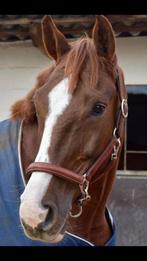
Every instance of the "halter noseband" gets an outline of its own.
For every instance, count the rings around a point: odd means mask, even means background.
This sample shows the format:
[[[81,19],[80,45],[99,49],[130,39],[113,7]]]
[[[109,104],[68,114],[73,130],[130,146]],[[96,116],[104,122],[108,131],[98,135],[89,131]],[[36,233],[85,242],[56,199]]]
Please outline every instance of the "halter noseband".
[[[75,218],[79,217],[82,213],[82,207],[84,202],[90,199],[90,196],[88,192],[89,185],[101,179],[105,175],[110,172],[113,167],[117,165],[118,161],[118,157],[123,141],[124,131],[124,127],[125,121],[128,115],[127,95],[125,86],[123,82],[118,67],[118,73],[117,82],[116,86],[120,102],[120,110],[119,108],[117,119],[113,133],[112,138],[102,153],[97,159],[94,163],[82,176],[72,171],[53,164],[42,162],[34,162],[29,165],[26,171],[26,175],[30,175],[34,172],[43,172],[55,175],[56,176],[70,181],[78,184],[81,192],[81,196],[78,201],[79,205],[79,212],[73,215],[70,211],[70,216]]]

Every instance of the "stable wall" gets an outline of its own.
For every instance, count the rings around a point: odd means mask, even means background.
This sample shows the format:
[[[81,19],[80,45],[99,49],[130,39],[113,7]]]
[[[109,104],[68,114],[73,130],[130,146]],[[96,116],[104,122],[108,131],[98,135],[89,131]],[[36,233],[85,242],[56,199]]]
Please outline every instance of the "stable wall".
[[[10,43],[1,43],[0,46],[0,121],[10,116],[9,107],[19,98],[23,97],[33,86],[35,83],[35,79],[37,75],[43,68],[47,67],[50,61],[40,50],[32,45],[31,41],[26,42]],[[147,84],[147,37],[130,37],[126,38],[116,38],[117,48],[117,52],[119,60],[119,63],[123,69],[125,74],[125,80],[126,84]]]
[[[34,86],[36,77],[39,72],[44,68],[48,66],[49,62],[49,59],[36,48],[32,45],[30,41],[25,43],[7,44],[0,44],[0,120],[7,118],[11,114],[9,110],[11,105],[18,99],[22,97]]]

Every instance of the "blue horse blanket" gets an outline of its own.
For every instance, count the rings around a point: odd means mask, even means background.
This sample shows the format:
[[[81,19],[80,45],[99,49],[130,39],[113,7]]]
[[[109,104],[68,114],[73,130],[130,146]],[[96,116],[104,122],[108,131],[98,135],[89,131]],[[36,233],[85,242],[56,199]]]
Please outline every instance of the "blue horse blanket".
[[[25,236],[24,232],[19,219],[19,215],[20,197],[23,192],[25,188],[22,173],[21,173],[18,144],[21,133],[21,122],[8,119],[4,121],[0,122],[0,246],[95,246],[90,242],[73,234],[66,232],[64,238],[61,242],[57,243],[47,243],[39,241],[32,240]],[[109,212],[107,210],[107,214],[112,230],[112,236],[105,246],[110,246],[115,245],[115,226]]]

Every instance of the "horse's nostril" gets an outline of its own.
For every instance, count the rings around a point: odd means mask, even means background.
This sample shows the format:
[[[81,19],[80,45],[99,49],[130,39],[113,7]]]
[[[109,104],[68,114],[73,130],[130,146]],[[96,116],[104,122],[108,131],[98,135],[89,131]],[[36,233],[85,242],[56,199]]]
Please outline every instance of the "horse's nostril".
[[[48,208],[48,212],[46,217],[44,221],[41,225],[42,230],[47,231],[45,230],[49,230],[49,228],[51,228],[56,221],[57,219],[57,208],[54,206],[50,206],[48,205],[47,207],[47,205],[43,207]]]
[[[53,219],[53,209],[51,207],[48,209],[48,213],[44,222],[43,223],[43,228],[47,228],[49,224],[50,225],[52,223]]]
[[[49,204],[45,204],[39,205],[34,203],[33,205],[28,204],[28,202],[25,202],[21,204],[20,209],[20,218],[22,222],[22,224],[26,230],[26,231],[30,231],[31,228],[33,232],[38,231],[49,231],[54,225],[57,221],[58,216],[57,215],[57,208],[55,204],[51,202],[47,203]]]

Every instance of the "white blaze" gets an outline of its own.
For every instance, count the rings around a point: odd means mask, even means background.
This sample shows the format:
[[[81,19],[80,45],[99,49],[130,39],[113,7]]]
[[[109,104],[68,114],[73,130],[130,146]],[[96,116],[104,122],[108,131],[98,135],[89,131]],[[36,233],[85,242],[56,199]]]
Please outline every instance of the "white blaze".
[[[51,142],[52,135],[53,129],[56,123],[58,118],[64,111],[69,104],[72,97],[68,92],[68,79],[66,78],[56,85],[51,91],[48,96],[49,103],[48,114],[46,118],[44,130],[39,150],[35,160],[35,162],[49,162],[50,164],[50,158],[49,160],[48,152]],[[24,192],[21,197],[22,202],[24,201],[33,202],[41,207],[41,201],[46,192],[50,182],[52,175],[46,174],[47,173],[34,172],[36,173],[32,173],[31,177],[26,187]]]

